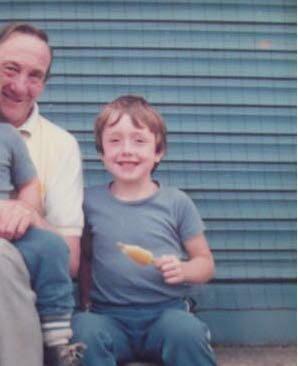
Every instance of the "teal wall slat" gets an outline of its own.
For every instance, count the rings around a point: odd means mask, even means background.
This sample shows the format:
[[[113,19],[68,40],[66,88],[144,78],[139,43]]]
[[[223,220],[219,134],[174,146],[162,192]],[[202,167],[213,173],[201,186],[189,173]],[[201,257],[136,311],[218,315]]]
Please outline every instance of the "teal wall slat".
[[[257,7],[252,3],[245,1],[218,1],[214,2],[210,1],[157,1],[148,2],[144,1],[87,1],[83,2],[71,1],[64,1],[63,7],[59,1],[48,1],[44,3],[40,1],[26,1],[26,4],[14,4],[12,1],[0,1],[0,11],[4,19],[10,15],[12,10],[15,10],[14,16],[18,19],[37,19],[55,20],[57,19],[72,20],[79,15],[81,20],[104,20],[111,17],[115,20],[148,20],[171,21],[175,20],[188,22],[195,21],[229,22],[229,21],[256,22],[283,23],[285,20],[283,16],[283,12],[287,11],[287,18],[288,22],[295,22],[295,7],[292,2],[276,2],[273,7],[272,3],[260,2]],[[31,10],[34,5],[34,11]]]
[[[92,133],[95,116],[105,103],[124,93],[142,94],[161,112],[167,122],[169,147],[163,163],[159,167],[155,175],[162,183],[176,185],[191,196],[206,222],[206,235],[214,252],[217,268],[216,277],[210,285],[195,287],[193,293],[203,317],[211,327],[215,342],[228,343],[287,343],[295,341],[296,333],[293,320],[296,307],[296,218],[297,214],[296,199],[297,176],[296,167],[296,2],[292,0],[207,0],[137,0],[82,1],[78,0],[28,0],[0,0],[0,26],[12,20],[31,21],[49,32],[55,55],[50,81],[40,101],[41,111],[56,123],[72,132],[79,141],[84,161],[85,185],[107,182],[110,178],[99,162],[95,151]]]

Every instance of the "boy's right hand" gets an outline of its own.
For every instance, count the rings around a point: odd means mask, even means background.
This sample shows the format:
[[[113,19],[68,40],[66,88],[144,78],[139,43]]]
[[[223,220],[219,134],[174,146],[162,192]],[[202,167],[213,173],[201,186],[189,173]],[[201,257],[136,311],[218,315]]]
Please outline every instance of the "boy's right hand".
[[[185,281],[184,270],[185,262],[183,262],[178,258],[174,255],[163,255],[162,257],[156,258],[154,262],[157,269],[161,272],[165,282],[169,284],[177,284],[182,283]]]

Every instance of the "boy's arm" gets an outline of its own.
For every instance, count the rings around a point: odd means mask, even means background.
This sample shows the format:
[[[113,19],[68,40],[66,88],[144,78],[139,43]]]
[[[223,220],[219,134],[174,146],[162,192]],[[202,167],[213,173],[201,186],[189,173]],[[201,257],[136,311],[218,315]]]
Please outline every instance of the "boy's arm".
[[[84,230],[83,235],[81,241],[81,254],[80,258],[79,277],[79,283],[80,305],[80,309],[84,310],[88,309],[90,305],[90,301],[89,296],[91,285],[91,260],[92,256],[91,243],[91,237],[87,230]]]
[[[161,271],[166,283],[175,284],[184,282],[197,283],[204,283],[211,279],[214,275],[215,267],[213,256],[209,248],[208,243],[203,233],[196,236],[188,240],[184,243],[186,250],[189,256],[189,260],[185,261],[179,260],[176,256],[170,255],[166,255],[156,259],[155,262],[156,267]]]
[[[41,195],[41,186],[39,181],[38,178],[35,178],[22,185],[18,188],[17,197],[17,199],[22,201],[24,202],[34,209],[41,215],[43,215],[43,209]]]

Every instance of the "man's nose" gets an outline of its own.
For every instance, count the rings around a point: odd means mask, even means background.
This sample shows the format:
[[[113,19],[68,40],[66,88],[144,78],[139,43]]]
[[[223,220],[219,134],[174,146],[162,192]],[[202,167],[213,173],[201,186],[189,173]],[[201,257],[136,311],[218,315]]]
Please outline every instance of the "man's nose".
[[[19,74],[14,77],[14,78],[11,85],[12,90],[19,95],[22,95],[26,93],[27,92],[28,84],[28,80],[25,74]]]

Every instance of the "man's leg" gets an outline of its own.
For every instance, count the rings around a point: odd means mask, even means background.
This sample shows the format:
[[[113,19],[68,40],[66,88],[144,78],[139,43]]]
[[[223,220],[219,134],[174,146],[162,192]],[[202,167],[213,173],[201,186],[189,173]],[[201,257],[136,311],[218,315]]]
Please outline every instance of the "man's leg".
[[[0,322],[1,326],[0,347],[0,366],[14,366],[18,365],[27,366],[41,366],[43,357],[42,337],[38,315],[35,306],[35,295],[31,288],[29,274],[22,257],[14,245],[0,238]]]
[[[180,309],[170,309],[164,311],[155,323],[151,327],[148,333],[148,336],[144,345],[145,354],[154,355],[156,359],[162,361],[165,366],[216,366],[216,360],[212,349],[209,344],[210,340],[209,330],[206,325],[192,314]]]

